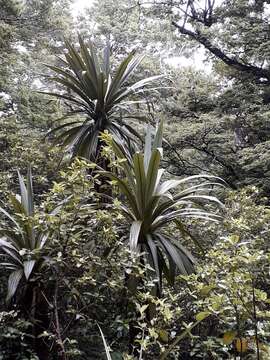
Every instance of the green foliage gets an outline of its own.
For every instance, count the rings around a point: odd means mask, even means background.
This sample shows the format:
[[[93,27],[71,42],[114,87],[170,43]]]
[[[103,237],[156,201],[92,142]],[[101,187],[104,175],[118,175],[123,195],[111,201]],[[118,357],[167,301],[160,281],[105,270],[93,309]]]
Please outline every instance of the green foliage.
[[[222,205],[217,199],[209,194],[214,186],[222,185],[221,180],[211,176],[195,176],[177,180],[168,180],[161,183],[161,178],[164,172],[160,167],[162,156],[162,145],[163,125],[161,122],[152,141],[151,127],[147,129],[144,153],[137,152],[131,159],[115,141],[111,141],[112,149],[121,162],[121,166],[124,173],[124,178],[111,172],[101,172],[101,175],[106,176],[113,180],[119,188],[120,192],[125,196],[126,204],[120,206],[130,225],[129,243],[131,251],[138,254],[147,253],[145,261],[152,266],[158,279],[158,286],[161,290],[162,276],[164,274],[168,282],[173,284],[176,268],[183,274],[192,272],[195,260],[188,250],[183,247],[178,240],[163,230],[171,222],[175,222],[184,235],[183,218],[194,218],[213,221],[218,221],[220,216],[212,212],[207,211],[204,207],[205,202]],[[179,193],[171,194],[171,190],[175,190],[181,185],[183,189]],[[200,185],[189,184],[195,180],[200,180]]]
[[[127,100],[128,97],[139,92],[148,84],[158,78],[158,76],[146,78],[133,84],[128,83],[133,73],[142,60],[142,56],[136,55],[133,51],[124,59],[118,67],[113,76],[110,61],[110,49],[108,44],[104,50],[104,55],[102,64],[99,63],[98,57],[92,43],[86,44],[79,35],[80,50],[79,51],[68,41],[65,42],[68,51],[63,61],[64,67],[47,66],[51,69],[58,75],[51,79],[67,88],[70,94],[54,93],[46,93],[58,98],[66,100],[77,108],[66,114],[70,116],[76,114],[82,114],[87,118],[79,118],[69,122],[62,123],[54,128],[50,133],[60,132],[57,141],[65,147],[67,151],[70,151],[73,157],[78,156],[93,160],[98,159],[100,155],[100,143],[99,136],[104,130],[108,130],[113,136],[125,142],[129,145],[134,138],[139,137],[138,133],[129,125],[125,122],[126,116],[121,114],[120,109],[125,110],[132,102]]]
[[[72,23],[68,18],[69,4],[70,0],[44,0],[36,1],[32,0],[28,1],[18,0],[2,0],[0,3],[0,16],[1,20],[0,31],[0,60],[1,64],[0,87],[0,97],[5,103],[4,113],[9,115],[13,113],[25,122],[28,120],[32,122],[33,118],[47,112],[47,107],[44,103],[40,104],[36,101],[37,96],[30,93],[43,85],[45,80],[41,76],[42,67],[41,64],[44,58],[50,58],[52,54],[57,53],[59,46],[61,47],[62,32],[63,34]],[[28,104],[22,103],[28,100]]]
[[[162,15],[158,18],[149,11],[149,6],[142,5],[134,0],[120,0],[116,3],[112,0],[100,0],[94,2],[82,13],[77,21],[77,25],[81,30],[84,35],[97,39],[99,47],[107,41],[110,41],[114,56],[120,58],[129,53],[131,48],[145,53],[151,57],[151,63],[154,59],[159,63],[160,61],[163,66],[166,71],[165,60],[169,58],[175,51],[173,42],[182,43],[182,41],[178,39],[177,35],[171,32],[171,18]]]
[[[0,133],[0,140],[1,162],[0,169],[1,173],[0,180],[1,191],[0,196],[1,200],[4,200],[10,190],[16,193],[18,189],[16,174],[17,169],[23,174],[31,163],[35,185],[35,189],[37,200],[41,198],[44,193],[48,190],[52,183],[52,181],[57,179],[57,168],[62,156],[61,152],[56,148],[51,147],[48,142],[40,143],[40,137],[45,137],[45,132],[41,132],[39,128],[33,128],[29,125],[24,125],[16,121],[12,115],[11,117],[0,119],[1,128]]]
[[[11,272],[9,276],[8,283],[7,302],[16,294],[19,287],[23,288],[22,283],[27,283],[34,273],[40,271],[44,266],[46,262],[44,256],[44,251],[51,234],[48,232],[39,231],[37,227],[38,222],[38,218],[35,218],[34,207],[34,197],[33,190],[31,169],[29,167],[26,182],[26,184],[19,172],[18,175],[20,190],[20,195],[10,195],[9,199],[10,205],[10,210],[8,211],[0,207],[0,211],[8,221],[4,226],[0,228],[0,248],[5,261],[0,264],[6,271]],[[56,213],[57,209],[52,212]]]
[[[269,125],[267,120],[269,116],[269,104],[264,104],[257,86],[249,84],[234,83],[223,87],[219,78],[210,78],[202,75],[197,72],[190,70],[178,74],[174,81],[175,90],[168,92],[163,101],[165,119],[168,111],[171,115],[165,129],[165,137],[171,143],[165,147],[165,153],[168,157],[168,163],[171,172],[177,175],[187,175],[198,174],[202,172],[212,173],[224,178],[233,189],[248,185],[256,185],[263,195],[268,194],[269,190],[268,174],[269,130]],[[262,158],[257,157],[259,153],[265,154]]]
[[[38,360],[38,357],[35,355],[28,342],[29,338],[28,330],[31,323],[23,318],[18,311],[13,310],[9,311],[0,311],[0,345],[1,359],[11,359],[34,360]]]
[[[193,339],[191,355],[207,359],[207,353],[215,358],[225,357],[232,353],[239,354],[239,347],[237,342],[239,338],[248,343],[246,355],[255,357],[258,350],[262,359],[266,359],[269,354],[269,348],[267,344],[270,329],[269,324],[269,260],[268,235],[269,213],[268,209],[262,206],[256,206],[252,198],[252,192],[248,190],[236,195],[231,194],[227,206],[229,210],[225,224],[228,234],[224,237],[206,254],[205,261],[197,269],[197,273],[188,277],[182,277],[188,284],[186,291],[191,298],[193,311],[205,311],[211,314],[211,321],[206,334],[200,333]],[[255,212],[257,221],[253,222]]]
[[[268,1],[208,1],[199,4],[194,1],[141,3],[134,0],[101,0],[90,5],[84,16],[78,17],[75,32],[72,18],[68,16],[70,0],[22,1],[0,0],[0,126],[0,195],[1,199],[0,226],[1,273],[0,278],[0,358],[4,360],[17,359],[110,359],[114,360],[213,359],[268,360],[270,356],[269,209],[269,66],[268,62],[269,46]],[[177,56],[192,53],[199,43],[211,52],[208,61],[214,65],[210,74],[191,68],[171,68],[167,65],[183,60]],[[143,151],[139,151],[141,128],[138,122],[162,123],[166,119],[164,126],[164,155],[161,142],[162,124],[156,133],[149,127]],[[78,30],[85,38],[95,38],[95,48],[105,48],[103,55],[80,37],[77,45],[75,37]],[[157,78],[148,74],[165,73],[160,88],[149,88],[148,84]],[[213,195],[214,189],[226,205],[222,220],[216,208],[221,204]],[[237,192],[224,192],[224,182],[210,174],[223,177]],[[44,61],[50,64],[46,77],[41,74]],[[57,142],[64,148],[50,146],[55,134]],[[35,90],[52,93],[54,99],[46,97]],[[58,166],[71,156],[70,166]],[[143,60],[134,50],[150,55]],[[72,38],[75,43],[63,42],[63,37]],[[52,129],[50,136],[43,141],[48,128]],[[33,173],[24,173],[30,163]],[[64,60],[56,57],[66,51]],[[9,303],[5,301],[8,283]],[[35,205],[33,199],[32,180],[35,192]]]

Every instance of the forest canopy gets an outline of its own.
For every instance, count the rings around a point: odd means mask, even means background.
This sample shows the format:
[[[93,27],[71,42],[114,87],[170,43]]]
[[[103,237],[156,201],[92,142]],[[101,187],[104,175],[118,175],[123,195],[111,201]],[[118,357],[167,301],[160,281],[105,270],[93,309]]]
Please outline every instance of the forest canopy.
[[[254,0],[149,0],[104,0],[84,2],[76,0],[0,0],[0,318],[0,359],[58,360],[86,359],[90,360],[241,359],[268,360],[270,356],[270,200],[270,1]]]

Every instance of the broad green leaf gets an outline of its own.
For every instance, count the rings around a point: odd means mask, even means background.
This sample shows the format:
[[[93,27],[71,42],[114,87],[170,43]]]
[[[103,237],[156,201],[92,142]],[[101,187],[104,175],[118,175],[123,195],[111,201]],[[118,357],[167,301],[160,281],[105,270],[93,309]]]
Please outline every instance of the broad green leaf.
[[[60,77],[53,77],[50,79],[58,83],[71,90],[76,94],[89,105],[92,110],[93,106],[91,98],[88,97],[84,90],[82,90],[76,86],[76,85],[65,79]]]
[[[127,67],[133,58],[134,56],[134,52],[131,52],[122,62],[118,68],[116,73],[114,77],[111,82],[111,85],[107,93],[106,103],[111,103],[115,94],[121,85],[124,81],[124,77]]]
[[[232,343],[235,338],[237,334],[237,332],[235,331],[228,331],[224,333],[223,338],[223,343],[226,345],[228,345]]]
[[[216,286],[214,285],[207,285],[203,286],[200,290],[200,294],[204,296],[207,296],[212,290],[216,288]]]
[[[168,331],[164,330],[159,330],[158,333],[159,337],[163,343],[168,343],[169,339],[169,336]]]
[[[82,85],[78,79],[74,76],[73,77],[72,73],[62,69],[63,68],[61,68],[46,64],[44,64],[44,65],[58,74],[63,76],[65,78],[73,83],[79,88],[81,88],[81,84]]]
[[[203,320],[211,314],[209,311],[201,311],[203,312],[199,312],[196,316],[196,320],[198,321],[202,321]]]

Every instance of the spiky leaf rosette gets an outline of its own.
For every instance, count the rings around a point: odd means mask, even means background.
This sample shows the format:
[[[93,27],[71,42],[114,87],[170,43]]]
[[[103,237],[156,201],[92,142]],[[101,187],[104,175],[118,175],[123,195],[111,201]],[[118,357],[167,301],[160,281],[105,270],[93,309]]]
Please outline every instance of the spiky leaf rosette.
[[[130,79],[136,69],[142,61],[143,56],[137,55],[132,51],[121,63],[115,71],[112,71],[110,63],[110,49],[108,44],[104,50],[103,61],[100,61],[92,42],[86,43],[79,35],[79,47],[78,51],[67,39],[65,42],[67,50],[65,54],[65,60],[62,59],[63,67],[58,67],[46,65],[57,74],[50,78],[63,88],[68,89],[68,93],[57,92],[44,92],[47,94],[63,100],[74,106],[74,110],[67,113],[65,117],[76,116],[72,121],[62,123],[64,118],[55,121],[55,126],[49,133],[56,133],[56,141],[62,145],[75,156],[81,156],[95,161],[100,154],[100,141],[99,136],[104,130],[108,130],[114,137],[123,139],[127,146],[130,142],[136,140],[139,135],[134,128],[126,121],[133,115],[125,117],[122,113],[132,102],[127,100],[131,96],[141,91],[149,84],[161,76],[155,76],[143,79],[132,84]],[[138,120],[145,120],[145,117],[139,115]]]
[[[39,231],[35,228],[34,215],[34,199],[31,169],[29,166],[26,182],[18,171],[20,195],[10,195],[11,206],[9,212],[0,206],[0,212],[7,221],[2,221],[0,228],[0,256],[4,260],[0,262],[0,266],[10,273],[8,281],[8,287],[7,300],[10,300],[15,294],[20,284],[28,281],[35,271],[39,270],[44,262],[43,254],[42,252],[49,239],[49,232],[43,232]],[[59,210],[56,209],[51,213],[54,214]]]
[[[121,161],[124,177],[107,171],[101,173],[115,182],[125,197],[125,204],[121,205],[123,212],[130,223],[129,244],[132,252],[146,254],[146,259],[155,271],[158,281],[158,285],[161,290],[162,277],[163,273],[170,284],[175,280],[176,269],[183,274],[190,274],[194,269],[195,258],[181,243],[181,239],[177,238],[169,233],[166,229],[170,222],[175,222],[182,231],[184,227],[183,219],[191,218],[213,221],[219,221],[221,216],[207,210],[204,206],[209,203],[223,207],[222,203],[215,197],[211,195],[214,186],[224,186],[222,179],[208,175],[197,175],[177,180],[171,180],[161,181],[164,170],[160,168],[162,156],[162,134],[163,124],[160,123],[153,140],[150,126],[147,130],[144,153],[136,152],[133,156],[131,161],[120,144],[112,140],[112,148],[117,156]],[[196,243],[200,245],[197,240],[191,237]]]

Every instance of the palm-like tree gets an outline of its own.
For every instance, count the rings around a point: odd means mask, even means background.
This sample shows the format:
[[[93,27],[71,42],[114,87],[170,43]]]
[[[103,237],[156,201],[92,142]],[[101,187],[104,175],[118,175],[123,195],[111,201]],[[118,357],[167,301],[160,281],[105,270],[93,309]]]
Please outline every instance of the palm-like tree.
[[[119,108],[126,108],[130,103],[127,98],[140,91],[147,85],[160,76],[155,76],[147,78],[132,84],[130,82],[130,78],[142,60],[143,56],[137,55],[132,51],[121,63],[113,75],[110,63],[110,51],[108,45],[104,50],[103,60],[101,64],[91,41],[87,45],[79,35],[79,51],[67,39],[65,42],[67,49],[63,63],[63,67],[47,66],[57,74],[51,79],[68,90],[68,94],[47,92],[45,93],[67,101],[69,104],[74,105],[74,109],[66,114],[67,116],[80,115],[84,115],[83,118],[75,118],[73,121],[62,123],[63,118],[56,121],[56,125],[50,133],[57,133],[56,141],[61,144],[74,156],[81,156],[95,161],[100,156],[101,142],[99,138],[100,133],[107,129],[114,137],[123,139],[126,144],[129,144],[131,139],[138,137],[138,133],[127,122],[119,112]]]
[[[26,182],[18,172],[20,192],[20,196],[10,195],[10,199],[11,205],[8,211],[0,207],[0,212],[5,216],[7,221],[3,222],[0,227],[0,255],[2,259],[0,265],[7,273],[10,272],[8,282],[7,301],[14,299],[22,312],[32,321],[31,337],[35,351],[40,359],[47,359],[49,348],[40,335],[43,331],[48,329],[50,322],[50,315],[48,298],[45,294],[50,288],[47,282],[45,290],[44,285],[45,277],[41,276],[46,264],[48,264],[47,246],[52,235],[50,231],[41,231],[36,227],[34,207],[34,200],[31,170],[29,167]],[[61,204],[49,214],[53,215],[57,214],[61,207]]]
[[[131,161],[119,144],[112,140],[111,144],[114,151],[119,159],[125,159],[121,163],[125,178],[105,170],[100,173],[117,183],[121,193],[125,196],[125,203],[121,207],[130,224],[129,244],[131,251],[145,256],[144,264],[146,260],[155,271],[158,281],[158,287],[161,291],[162,277],[163,273],[169,282],[173,284],[177,268],[183,274],[192,273],[195,260],[190,252],[182,245],[180,240],[166,231],[166,226],[173,221],[183,230],[183,219],[192,218],[215,221],[219,220],[220,216],[205,209],[205,204],[212,203],[222,207],[222,204],[216,197],[209,195],[214,186],[224,186],[221,179],[207,175],[197,175],[178,180],[171,180],[161,181],[164,170],[159,167],[162,157],[162,123],[161,123],[152,142],[151,128],[147,132],[144,153],[136,152],[133,156]],[[195,185],[194,181],[201,181]],[[177,191],[179,187],[183,189]]]
[[[44,255],[43,251],[49,239],[49,232],[43,232],[36,230],[34,223],[34,201],[31,170],[29,167],[27,176],[26,185],[20,173],[18,173],[20,190],[20,196],[10,195],[11,208],[9,212],[0,207],[0,212],[5,216],[8,221],[3,223],[0,227],[0,250],[3,260],[0,264],[1,267],[10,272],[8,284],[7,300],[10,300],[16,293],[20,284],[27,284],[31,277],[35,272],[39,271],[44,263]]]

